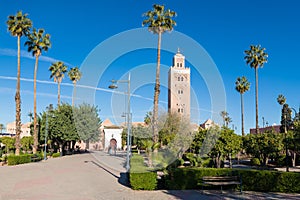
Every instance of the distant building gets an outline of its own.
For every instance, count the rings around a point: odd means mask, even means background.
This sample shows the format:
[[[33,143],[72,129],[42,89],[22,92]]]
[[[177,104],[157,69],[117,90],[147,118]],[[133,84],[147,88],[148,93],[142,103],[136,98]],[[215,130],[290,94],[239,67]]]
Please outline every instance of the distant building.
[[[204,123],[200,124],[200,127],[204,129],[208,129],[214,126],[216,126],[216,124],[214,123],[215,122],[210,119],[207,119]]]
[[[102,136],[101,140],[102,142],[103,150],[107,150],[110,144],[111,140],[116,140],[117,144],[117,149],[122,149],[122,136],[123,128],[119,126],[115,125],[108,119],[107,119],[103,121],[101,126]]]
[[[264,133],[264,132],[273,130],[277,133],[280,133],[280,126],[282,125],[271,125],[273,126],[262,127],[264,128],[259,128],[259,133]],[[255,128],[251,128],[250,130],[250,134],[256,134],[256,130]]]
[[[169,112],[176,112],[180,114],[186,118],[186,119],[190,120],[190,68],[186,67],[185,64],[185,56],[182,55],[178,48],[178,52],[174,55],[173,60],[173,66],[170,67],[168,77],[168,89],[169,87],[168,96],[168,108]]]
[[[30,132],[30,128],[31,122],[26,122],[28,123],[21,124],[21,131],[20,138],[22,138],[26,136],[31,136]],[[6,133],[10,134],[15,136],[16,134],[16,124],[15,122],[11,122],[6,125]]]

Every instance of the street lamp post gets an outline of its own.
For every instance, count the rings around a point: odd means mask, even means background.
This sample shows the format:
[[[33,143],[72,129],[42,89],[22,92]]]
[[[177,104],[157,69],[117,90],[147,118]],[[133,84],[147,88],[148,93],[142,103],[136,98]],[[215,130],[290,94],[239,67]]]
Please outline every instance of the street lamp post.
[[[130,74],[129,72],[128,79],[129,80],[114,80],[110,81],[113,83],[108,87],[111,89],[115,89],[119,87],[115,84],[118,83],[127,83],[128,86],[127,91],[128,98],[127,105],[127,114],[126,112],[127,118],[127,144],[126,161],[126,171],[129,172],[130,168],[130,162],[129,164],[130,158],[130,154],[131,146],[130,142],[131,130],[130,121],[131,123],[130,110]]]
[[[284,126],[285,130],[284,128],[285,134],[285,144],[286,158],[285,157],[286,165],[286,172],[289,172],[289,168],[288,155],[288,149],[287,134],[287,129],[286,120],[287,116],[286,118],[286,112],[284,115],[285,124],[285,128]]]
[[[47,160],[47,152],[46,154],[47,147],[47,143],[48,129],[48,109],[47,107],[46,115],[46,119],[45,132],[45,136],[44,151],[44,160]]]

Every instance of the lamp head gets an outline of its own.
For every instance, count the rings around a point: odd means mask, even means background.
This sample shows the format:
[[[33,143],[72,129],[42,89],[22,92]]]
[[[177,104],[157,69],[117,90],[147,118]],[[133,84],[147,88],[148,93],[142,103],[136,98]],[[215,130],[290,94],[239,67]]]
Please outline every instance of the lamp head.
[[[109,84],[109,89],[115,89],[119,87],[115,84],[111,84],[110,86]]]

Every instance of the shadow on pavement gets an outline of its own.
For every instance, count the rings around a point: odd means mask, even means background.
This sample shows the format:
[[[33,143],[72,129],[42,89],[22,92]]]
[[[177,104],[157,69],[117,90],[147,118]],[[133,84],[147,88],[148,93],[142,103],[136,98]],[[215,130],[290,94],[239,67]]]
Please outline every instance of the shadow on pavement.
[[[129,187],[130,187],[128,173],[122,173],[121,171],[121,173],[109,168],[110,167],[106,167],[96,162],[92,161],[83,161],[86,163],[90,162],[91,163],[102,169],[114,177],[118,179],[118,183],[119,183],[124,186]],[[120,173],[119,174],[119,175],[116,174]]]

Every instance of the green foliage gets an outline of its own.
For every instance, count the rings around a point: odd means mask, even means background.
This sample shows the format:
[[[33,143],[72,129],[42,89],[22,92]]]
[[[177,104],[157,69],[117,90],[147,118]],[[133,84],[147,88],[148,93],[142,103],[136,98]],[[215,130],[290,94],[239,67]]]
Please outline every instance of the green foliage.
[[[5,152],[8,153],[11,151],[9,150],[14,150],[15,148],[15,138],[7,137],[2,137],[1,139],[3,144],[5,145]]]
[[[85,104],[78,105],[80,106],[73,109],[74,111],[74,120],[77,132],[80,140],[94,142],[99,140],[99,129],[101,121],[98,114],[99,111],[97,107],[87,104],[83,103]]]
[[[74,122],[73,117],[73,115],[72,106],[71,106],[67,104],[63,104],[59,106],[58,107],[58,108],[49,113],[48,120],[48,138],[56,142],[61,145],[65,143],[67,141],[73,141],[79,139]]]
[[[260,166],[261,164],[259,159],[257,158],[251,158],[250,163],[251,165]]]
[[[32,148],[33,142],[33,137],[31,136],[26,136],[22,138],[21,139],[21,144],[22,148],[26,151],[25,152],[30,149]]]
[[[29,154],[25,154],[21,155],[9,155],[7,158],[8,165],[16,165],[20,164],[29,163],[31,162],[31,155]]]
[[[274,133],[276,132],[272,131],[268,133],[254,134],[250,134],[243,137],[243,144],[244,148],[248,154],[250,154],[255,157],[260,159],[260,163],[264,164],[262,165],[267,165],[268,159],[268,158],[272,156],[274,157],[278,155],[283,149],[282,134]]]
[[[53,153],[52,156],[54,158],[60,157],[61,153],[60,155],[60,152],[56,152],[58,153]]]
[[[201,186],[200,181],[202,176],[226,176],[237,175],[242,177],[242,183],[243,191],[250,191],[273,192],[277,192],[300,193],[300,173],[271,171],[261,170],[229,169],[201,168],[178,168],[169,172],[166,182],[167,189],[199,189]]]
[[[155,190],[157,187],[157,176],[156,172],[152,172],[147,170],[149,169],[145,166],[144,162],[144,158],[141,155],[135,154],[131,157],[130,162],[130,184],[133,190]]]

